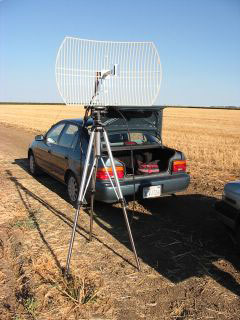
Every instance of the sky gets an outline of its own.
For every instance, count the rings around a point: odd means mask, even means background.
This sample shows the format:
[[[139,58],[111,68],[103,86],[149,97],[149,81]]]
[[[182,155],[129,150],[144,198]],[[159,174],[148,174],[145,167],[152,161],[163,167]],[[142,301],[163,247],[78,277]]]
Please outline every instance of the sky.
[[[58,49],[65,36],[73,36],[85,39],[120,41],[154,41],[160,56],[163,72],[162,84],[159,96],[154,104],[169,105],[220,106],[240,106],[240,0],[100,0],[0,0],[0,102],[63,102],[58,92],[55,79],[55,61]]]

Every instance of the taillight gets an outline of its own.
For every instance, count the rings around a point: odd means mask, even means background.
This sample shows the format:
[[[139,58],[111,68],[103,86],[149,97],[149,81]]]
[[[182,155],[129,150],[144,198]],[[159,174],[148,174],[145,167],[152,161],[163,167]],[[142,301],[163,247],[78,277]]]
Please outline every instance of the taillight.
[[[108,167],[110,168],[98,168],[97,171],[96,178],[99,180],[109,180],[108,174],[109,172],[110,177],[114,177],[112,167]],[[119,179],[123,179],[124,175],[124,167],[122,166],[116,166],[117,175]]]
[[[174,162],[173,160],[172,172],[175,173],[185,172],[186,170],[186,160],[175,160]]]

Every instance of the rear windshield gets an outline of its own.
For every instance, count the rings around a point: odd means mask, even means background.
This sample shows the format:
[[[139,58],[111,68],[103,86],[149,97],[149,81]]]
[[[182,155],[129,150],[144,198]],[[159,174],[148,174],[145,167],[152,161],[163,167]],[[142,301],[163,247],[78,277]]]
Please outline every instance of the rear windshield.
[[[108,133],[108,135],[109,141],[111,146],[117,146],[146,145],[153,145],[160,144],[160,143],[159,139],[150,133],[146,132],[120,132],[118,133]],[[105,143],[103,140],[103,136],[102,139],[102,146],[105,147]]]
[[[135,129],[140,131],[149,130],[158,130],[161,128],[162,110],[150,110],[148,111],[139,109],[141,110],[121,110],[121,112],[114,111],[110,111],[105,115],[103,116],[102,121],[108,132],[114,130],[118,131],[130,129],[131,130]]]

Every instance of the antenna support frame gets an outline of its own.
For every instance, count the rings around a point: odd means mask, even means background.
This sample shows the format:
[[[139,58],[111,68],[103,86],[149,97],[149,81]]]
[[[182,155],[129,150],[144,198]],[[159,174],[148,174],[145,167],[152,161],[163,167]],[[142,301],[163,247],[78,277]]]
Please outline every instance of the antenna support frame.
[[[89,240],[92,240],[93,214],[94,200],[97,170],[99,161],[105,169],[118,201],[121,203],[125,221],[129,237],[134,254],[138,270],[140,270],[140,266],[127,214],[126,204],[121,189],[107,133],[101,120],[101,116],[106,113],[108,107],[138,106],[138,108],[152,106],[159,94],[162,76],[162,72],[159,54],[153,42],[128,42],[96,41],[69,37],[65,37],[59,49],[57,56],[55,69],[57,86],[61,96],[66,105],[73,106],[86,107],[86,114],[83,125],[85,125],[89,111],[94,121],[91,131],[78,197],[77,205],[67,259],[66,270],[66,274],[68,274],[79,213],[84,201],[84,197],[91,181],[91,201],[90,224]],[[101,153],[101,133],[104,140],[112,169],[114,178],[110,177]],[[90,163],[91,159],[92,149],[94,149],[93,164]],[[89,165],[91,165],[90,174],[89,171]]]
[[[89,106],[86,108],[91,110],[91,115],[94,121],[91,131],[89,142],[86,155],[86,160],[84,165],[77,203],[77,208],[75,214],[73,227],[68,251],[65,274],[68,278],[69,275],[70,265],[77,224],[80,212],[80,210],[84,203],[84,198],[91,181],[91,199],[90,222],[89,241],[92,241],[93,220],[94,210],[94,200],[96,189],[96,179],[98,164],[101,162],[107,173],[110,182],[115,192],[117,199],[121,205],[130,241],[134,255],[138,271],[140,271],[140,265],[129,221],[127,213],[127,205],[122,193],[120,183],[117,174],[116,168],[109,141],[106,129],[104,127],[101,121],[101,115],[107,112],[106,107],[100,106]],[[107,170],[106,164],[103,159],[102,155],[101,138],[101,133],[102,133],[111,165],[114,177],[114,181],[110,176]],[[92,151],[94,148],[94,159],[89,173],[90,160]]]

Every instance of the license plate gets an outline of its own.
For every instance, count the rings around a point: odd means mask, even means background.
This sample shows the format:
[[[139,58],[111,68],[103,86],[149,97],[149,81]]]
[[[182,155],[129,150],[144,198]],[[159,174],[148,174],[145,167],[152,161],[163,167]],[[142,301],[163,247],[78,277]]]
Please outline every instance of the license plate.
[[[161,185],[157,185],[157,186],[144,187],[143,190],[143,198],[149,198],[160,197],[161,195],[162,186]]]

